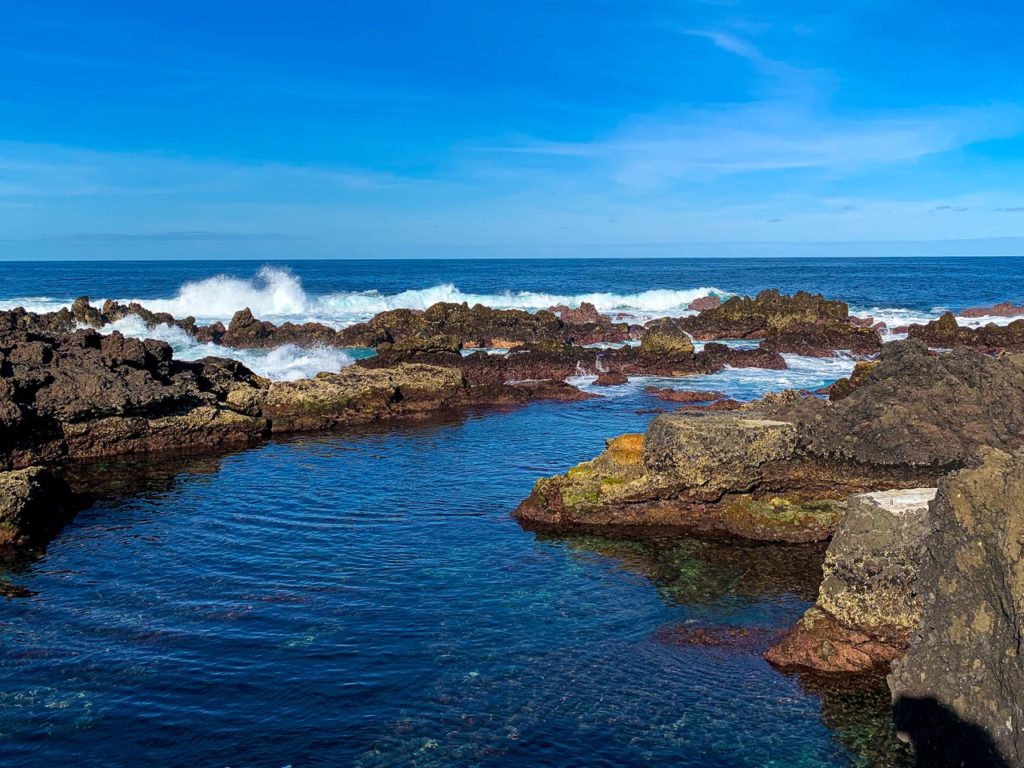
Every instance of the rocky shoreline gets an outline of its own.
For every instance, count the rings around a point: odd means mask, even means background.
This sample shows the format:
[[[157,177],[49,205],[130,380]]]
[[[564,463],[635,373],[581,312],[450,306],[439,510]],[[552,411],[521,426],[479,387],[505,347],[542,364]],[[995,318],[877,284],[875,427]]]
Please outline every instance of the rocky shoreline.
[[[973,752],[1010,764],[1024,763],[1024,675],[1020,655],[1024,633],[1024,371],[1024,319],[1005,326],[961,327],[952,315],[907,329],[909,340],[885,344],[873,319],[851,317],[845,303],[802,292],[789,296],[767,290],[755,296],[703,302],[689,317],[657,319],[641,325],[613,321],[587,305],[532,313],[441,303],[422,311],[395,309],[340,331],[318,323],[274,325],[241,309],[228,324],[208,325],[111,301],[94,308],[85,296],[61,311],[42,316],[19,309],[0,312],[0,552],[44,544],[84,502],[65,482],[65,470],[76,462],[110,456],[246,447],[276,434],[328,430],[400,419],[418,419],[476,406],[512,406],[544,399],[569,401],[597,397],[564,382],[584,372],[613,387],[633,376],[686,376],[744,367],[785,370],[785,353],[826,358],[844,352],[864,358],[851,375],[819,393],[787,391],[742,404],[714,391],[655,390],[663,400],[685,403],[684,411],[655,417],[645,433],[610,438],[603,453],[561,475],[541,479],[514,513],[522,525],[537,531],[675,529],[712,537],[801,544],[830,541],[816,604],[764,655],[779,667],[837,674],[889,668],[897,723],[933,765],[963,765],[947,734],[978,727],[988,740]],[[107,326],[134,316],[150,328],[168,324],[201,341],[235,349],[270,349],[281,345],[373,347],[375,355],[343,369],[296,381],[271,381],[226,357],[178,361],[167,342],[130,338]],[[754,348],[728,346],[726,340],[757,340]]]

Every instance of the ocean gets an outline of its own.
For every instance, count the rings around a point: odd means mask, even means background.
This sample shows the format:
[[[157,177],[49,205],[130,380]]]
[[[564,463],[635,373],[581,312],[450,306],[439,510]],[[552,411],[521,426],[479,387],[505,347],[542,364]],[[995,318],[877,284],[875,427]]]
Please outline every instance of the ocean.
[[[598,454],[609,436],[643,430],[661,402],[643,391],[648,384],[717,390],[742,400],[787,387],[817,388],[851,372],[854,360],[789,357],[788,371],[734,370],[684,379],[637,378],[622,386],[593,388],[591,371],[572,380],[604,396],[593,400],[461,413],[426,422],[293,437],[228,454],[110,461],[77,470],[98,498],[62,531],[41,557],[0,565],[0,745],[4,765],[316,766],[678,766],[733,767],[908,766],[911,758],[892,732],[884,679],[871,676],[844,682],[780,673],[760,653],[813,603],[824,545],[778,546],[672,537],[543,536],[524,530],[508,516],[537,480]],[[643,318],[684,313],[692,298],[779,289],[819,291],[893,327],[978,305],[1024,300],[1022,259],[662,260],[5,263],[0,266],[0,308],[54,309],[82,296],[140,301],[152,309],[223,322],[245,305],[263,320],[318,320],[341,328],[385,309],[448,300],[529,309],[590,300],[602,311]],[[169,328],[147,329],[123,320],[123,332],[166,338],[183,358],[229,354],[274,379],[303,377],[351,363],[363,350],[214,351]],[[679,628],[731,628],[740,642],[706,645],[679,643]]]

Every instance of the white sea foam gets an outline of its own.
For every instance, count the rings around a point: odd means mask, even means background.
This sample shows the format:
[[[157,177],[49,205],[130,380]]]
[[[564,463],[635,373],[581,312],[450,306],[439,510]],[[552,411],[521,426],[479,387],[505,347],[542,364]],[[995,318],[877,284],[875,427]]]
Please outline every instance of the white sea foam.
[[[597,376],[592,375],[573,377],[569,381],[582,389],[609,397],[628,396],[649,385],[688,390],[711,390],[724,392],[728,397],[740,400],[750,400],[763,396],[769,392],[787,389],[801,389],[814,390],[827,385],[840,378],[850,375],[856,362],[855,358],[845,355],[829,358],[820,358],[783,354],[789,368],[782,370],[772,370],[757,368],[726,368],[714,374],[667,378],[659,377],[632,377],[628,384],[609,387],[599,387],[592,385]]]
[[[529,291],[511,291],[491,294],[469,293],[450,283],[386,294],[374,289],[309,295],[298,277],[287,270],[274,267],[263,267],[252,279],[221,275],[184,283],[172,297],[143,299],[119,296],[121,302],[137,301],[154,311],[165,311],[179,318],[194,316],[200,323],[227,322],[237,310],[248,307],[258,318],[280,323],[317,321],[339,329],[366,320],[379,312],[399,308],[424,309],[440,301],[485,305],[493,308],[535,311],[559,304],[576,307],[585,302],[592,303],[601,312],[613,317],[622,313],[638,323],[660,316],[684,316],[694,313],[686,308],[694,299],[710,295],[728,298],[733,292],[710,286],[677,289],[661,288],[633,293],[596,292],[588,293],[553,293]],[[851,313],[860,316],[870,316],[892,328],[914,323],[923,324],[939,317],[946,309],[938,306],[926,311],[894,307],[851,307]],[[52,312],[71,304],[71,297],[25,296],[0,300],[0,310],[21,306],[33,312]],[[958,318],[961,324],[976,327],[991,322],[1004,325],[1016,318],[986,317],[982,318]],[[884,331],[887,339],[898,338],[889,331]],[[101,305],[104,299],[93,298],[93,305]]]
[[[572,294],[525,291],[490,294],[467,293],[450,283],[386,294],[376,290],[340,292],[320,295],[308,295],[297,277],[285,270],[265,266],[253,279],[243,279],[221,275],[183,284],[174,297],[166,299],[124,299],[138,301],[153,311],[169,312],[176,317],[195,316],[200,322],[227,321],[235,311],[247,307],[259,318],[275,321],[318,321],[339,328],[366,320],[380,312],[397,308],[424,309],[438,302],[478,304],[500,309],[515,308],[534,311],[561,304],[577,307],[584,302],[592,303],[600,311],[608,314],[625,313],[642,320],[657,316],[689,314],[688,306],[694,299],[710,295],[726,297],[731,293],[712,287],[699,287],[687,289],[656,289],[630,294],[605,292]]]
[[[322,371],[337,371],[354,362],[353,352],[331,347],[302,348],[291,344],[284,345],[268,350],[246,350],[234,349],[211,343],[201,343],[179,328],[161,324],[149,329],[138,317],[130,316],[102,328],[103,333],[118,331],[127,336],[139,338],[153,338],[165,341],[172,346],[176,359],[193,360],[208,356],[224,357],[238,360],[258,374],[273,380],[292,380],[311,377]]]

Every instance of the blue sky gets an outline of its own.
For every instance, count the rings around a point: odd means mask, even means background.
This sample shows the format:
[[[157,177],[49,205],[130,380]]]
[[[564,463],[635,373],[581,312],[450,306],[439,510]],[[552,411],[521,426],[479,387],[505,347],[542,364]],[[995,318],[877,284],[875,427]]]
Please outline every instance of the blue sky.
[[[1013,3],[825,2],[714,0],[383,2],[58,2],[0,2],[0,258],[195,257],[300,257],[646,255],[1024,253],[1024,11]]]

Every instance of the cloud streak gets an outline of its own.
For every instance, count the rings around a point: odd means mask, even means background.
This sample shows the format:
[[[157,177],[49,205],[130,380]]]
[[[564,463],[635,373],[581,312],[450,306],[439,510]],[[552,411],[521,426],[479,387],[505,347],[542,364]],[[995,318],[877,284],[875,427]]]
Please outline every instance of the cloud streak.
[[[875,166],[914,161],[927,156],[957,150],[981,141],[1016,135],[1024,126],[1024,110],[1014,107],[950,110],[912,115],[885,115],[869,119],[836,118],[780,103],[761,103],[694,112],[676,119],[654,118],[622,129],[603,139],[585,143],[528,142],[502,150],[526,155],[553,156],[587,162],[619,184],[640,189],[658,188],[682,182],[708,181],[725,176],[776,171],[813,170],[853,174]]]

